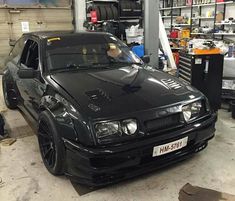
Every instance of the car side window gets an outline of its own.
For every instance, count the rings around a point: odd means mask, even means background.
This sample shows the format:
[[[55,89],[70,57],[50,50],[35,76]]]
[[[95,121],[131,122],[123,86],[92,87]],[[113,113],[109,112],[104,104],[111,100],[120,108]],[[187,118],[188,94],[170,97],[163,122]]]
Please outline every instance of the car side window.
[[[32,68],[36,70],[38,69],[39,61],[39,48],[38,43],[30,39],[26,42],[21,58],[21,65],[23,65],[28,68]]]
[[[15,62],[16,62],[17,64],[20,59],[20,57],[22,53],[24,47],[25,39],[23,36],[22,38],[21,38],[18,40],[10,53],[10,55]]]

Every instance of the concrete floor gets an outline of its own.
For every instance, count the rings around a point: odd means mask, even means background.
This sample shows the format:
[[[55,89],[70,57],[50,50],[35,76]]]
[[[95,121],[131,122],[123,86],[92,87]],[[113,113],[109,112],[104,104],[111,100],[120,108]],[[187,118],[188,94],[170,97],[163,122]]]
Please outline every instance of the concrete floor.
[[[99,201],[144,201],[177,201],[179,190],[187,183],[228,193],[235,194],[235,121],[230,118],[231,114],[223,110],[219,111],[219,119],[217,125],[216,137],[210,143],[207,149],[189,160],[165,169],[127,181],[117,184],[80,196],[71,184],[69,180],[64,177],[55,177],[49,174],[43,165],[39,152],[37,139],[19,112],[5,110],[4,114],[8,117],[8,123],[10,126],[12,134],[21,136],[22,130],[19,129],[20,125],[33,136],[19,138],[12,146],[6,147],[1,146],[0,157],[0,201],[47,201],[51,200],[64,201],[77,200],[86,201],[90,200]],[[3,110],[3,104],[0,104],[2,108]]]

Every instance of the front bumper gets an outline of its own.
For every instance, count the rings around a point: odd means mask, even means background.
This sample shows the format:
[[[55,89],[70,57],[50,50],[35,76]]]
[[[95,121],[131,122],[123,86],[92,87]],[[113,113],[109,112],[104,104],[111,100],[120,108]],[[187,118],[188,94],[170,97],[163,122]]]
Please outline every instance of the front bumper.
[[[181,161],[206,148],[208,141],[214,137],[215,128],[215,124],[217,117],[215,113],[209,118],[201,123],[194,124],[176,131],[146,139],[137,142],[115,147],[115,146],[107,148],[88,148],[64,139],[64,141],[66,148],[66,175],[71,179],[83,184],[91,186],[102,186],[113,183],[152,171],[177,162]],[[182,149],[159,157],[152,157],[153,147],[174,141],[185,137],[188,136],[188,145]]]

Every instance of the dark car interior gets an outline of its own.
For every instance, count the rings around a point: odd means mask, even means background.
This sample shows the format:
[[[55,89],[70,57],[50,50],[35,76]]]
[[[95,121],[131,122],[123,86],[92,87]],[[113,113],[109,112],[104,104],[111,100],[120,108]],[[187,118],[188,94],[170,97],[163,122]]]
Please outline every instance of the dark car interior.
[[[88,45],[83,46],[69,47],[68,46],[66,50],[62,49],[58,51],[58,48],[54,51],[50,51],[47,61],[48,61],[49,67],[51,69],[56,69],[69,68],[74,66],[87,65],[97,63],[109,63],[109,60],[106,53],[105,48],[98,44],[92,47]]]
[[[26,43],[25,48],[24,48],[20,63],[24,65],[25,67],[34,69],[35,70],[39,69],[38,68],[39,62],[39,55],[38,46],[37,42],[36,42],[32,40],[28,40]]]

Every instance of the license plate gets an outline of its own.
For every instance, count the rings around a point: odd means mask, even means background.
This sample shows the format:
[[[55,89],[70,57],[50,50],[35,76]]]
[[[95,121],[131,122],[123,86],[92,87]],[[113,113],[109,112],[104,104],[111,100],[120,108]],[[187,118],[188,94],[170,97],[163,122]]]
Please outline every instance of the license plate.
[[[185,137],[185,138],[172,142],[162,145],[157,146],[153,148],[153,154],[152,156],[154,157],[164,155],[175,151],[178,150],[182,149],[182,148],[187,146],[188,141],[188,137]]]

